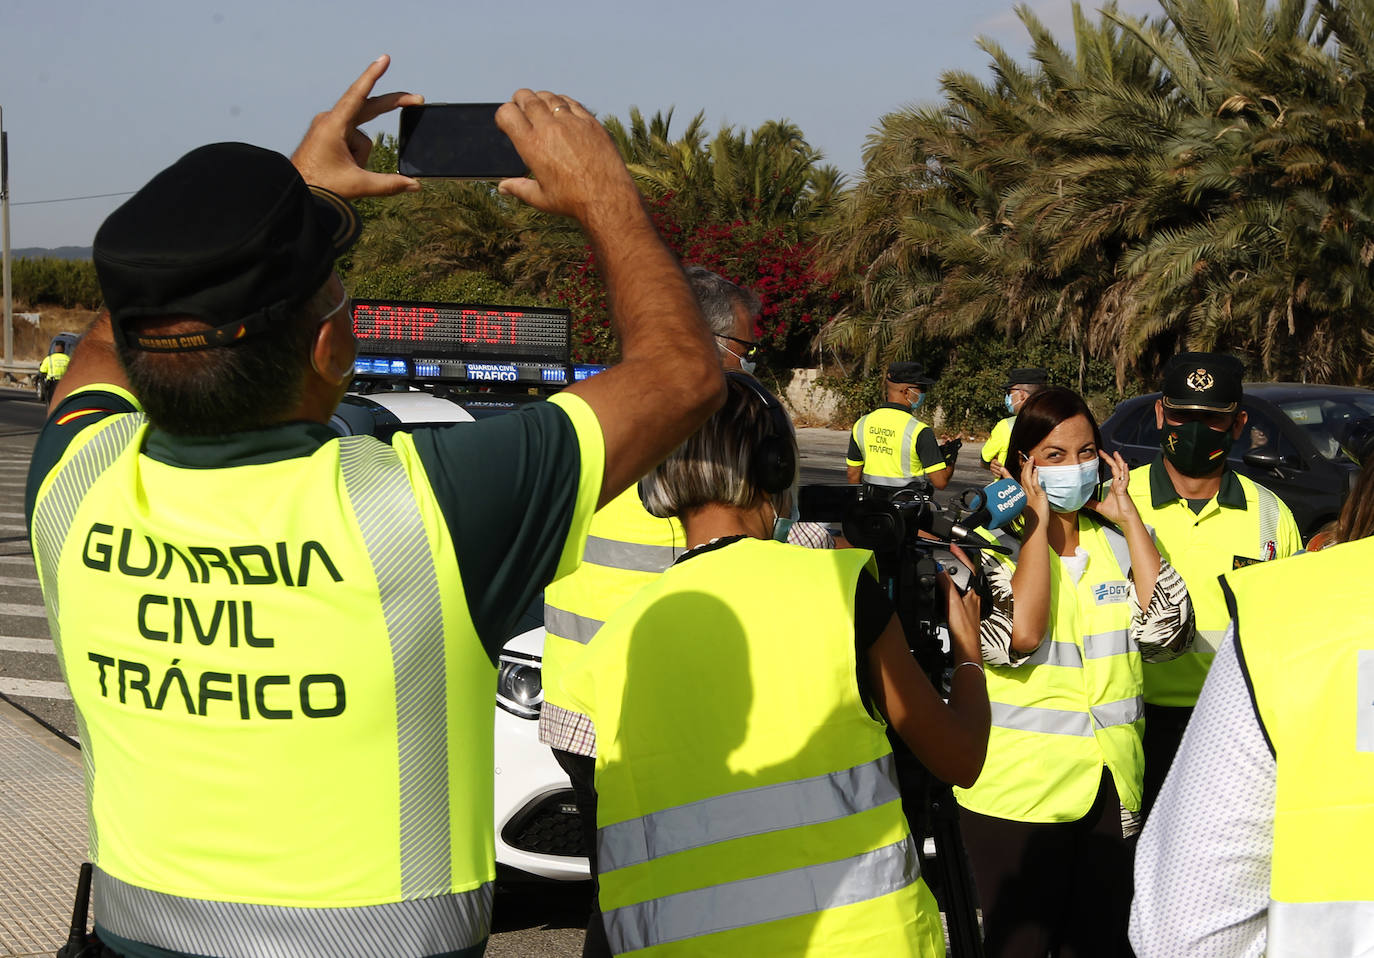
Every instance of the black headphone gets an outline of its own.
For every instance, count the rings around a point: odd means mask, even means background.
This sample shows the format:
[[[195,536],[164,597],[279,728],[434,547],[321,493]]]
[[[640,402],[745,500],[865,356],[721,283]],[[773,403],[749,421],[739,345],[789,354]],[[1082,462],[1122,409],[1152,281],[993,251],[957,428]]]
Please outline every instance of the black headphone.
[[[795,444],[790,420],[776,397],[753,377],[741,372],[731,370],[724,372],[728,382],[736,382],[743,386],[763,403],[768,420],[768,434],[761,439],[750,460],[750,482],[758,490],[769,495],[774,495],[789,489],[796,478],[797,464]]]
[[[796,476],[797,462],[794,435],[790,420],[776,397],[751,376],[731,370],[724,373],[728,383],[737,382],[762,402],[767,417],[768,431],[755,450],[748,465],[748,480],[755,489],[767,495],[775,495],[790,488]],[[659,518],[668,518],[650,508],[645,494],[648,475],[638,482],[638,492],[646,511]]]

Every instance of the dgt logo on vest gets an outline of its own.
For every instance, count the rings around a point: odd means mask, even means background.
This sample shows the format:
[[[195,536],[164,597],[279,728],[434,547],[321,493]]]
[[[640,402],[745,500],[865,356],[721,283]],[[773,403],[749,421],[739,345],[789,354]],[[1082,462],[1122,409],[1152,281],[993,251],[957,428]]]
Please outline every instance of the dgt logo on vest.
[[[1093,587],[1093,597],[1096,605],[1114,604],[1128,601],[1130,596],[1130,585],[1124,581],[1119,580],[1100,583]]]

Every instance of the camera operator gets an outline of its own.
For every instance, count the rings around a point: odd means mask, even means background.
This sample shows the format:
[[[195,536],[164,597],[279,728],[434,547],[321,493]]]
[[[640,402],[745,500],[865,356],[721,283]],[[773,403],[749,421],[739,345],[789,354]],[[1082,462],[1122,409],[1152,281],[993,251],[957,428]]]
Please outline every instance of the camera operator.
[[[1131,894],[1131,863],[1142,792],[1142,657],[1169,658],[1181,653],[1191,635],[1192,611],[1181,577],[1163,560],[1128,493],[1128,471],[1123,459],[1100,452],[1100,432],[1089,408],[1075,392],[1052,385],[1027,401],[1017,416],[1009,445],[1008,462],[1018,463],[1027,501],[1017,534],[997,536],[1014,551],[1011,557],[984,553],[995,607],[981,628],[993,720],[985,771],[973,788],[953,790],[961,808],[960,822],[983,909],[986,954],[991,958],[1027,958],[1130,955],[1126,936]],[[1110,492],[1100,501],[1094,500],[1102,461],[1111,466]]]
[[[970,785],[979,775],[989,720],[977,639],[978,600],[973,593],[961,598],[944,577],[956,661],[948,706],[916,665],[887,597],[866,569],[872,554],[863,550],[811,550],[779,541],[798,467],[792,426],[775,398],[753,379],[731,373],[724,407],[640,483],[648,511],[683,520],[689,551],[610,619],[563,683],[563,691],[595,722],[600,896],[608,938],[617,955],[661,945],[654,954],[777,955],[831,954],[840,945],[856,954],[937,956],[945,954],[937,907],[924,882],[896,788],[884,717],[937,776]]]
[[[915,417],[916,410],[923,404],[927,389],[935,383],[919,362],[894,362],[889,367],[886,378],[884,403],[858,420],[853,428],[847,454],[847,479],[850,484],[864,483],[887,487],[905,487],[913,477],[925,477],[937,489],[945,489],[953,473],[932,428]]]

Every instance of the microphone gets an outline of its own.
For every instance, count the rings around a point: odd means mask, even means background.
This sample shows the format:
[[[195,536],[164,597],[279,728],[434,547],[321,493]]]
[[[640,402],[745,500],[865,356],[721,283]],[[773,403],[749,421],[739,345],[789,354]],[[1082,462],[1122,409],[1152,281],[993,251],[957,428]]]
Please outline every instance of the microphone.
[[[975,493],[971,512],[960,521],[956,522],[942,516],[936,517],[932,531],[946,539],[960,539],[974,543],[984,543],[983,538],[972,531],[980,527],[992,531],[1005,527],[1022,513],[1027,498],[1023,488],[1012,479],[999,479]]]
[[[982,527],[992,531],[1006,527],[1022,513],[1027,499],[1024,489],[1012,479],[1002,478],[975,492],[971,507],[972,511],[960,524],[966,527]]]

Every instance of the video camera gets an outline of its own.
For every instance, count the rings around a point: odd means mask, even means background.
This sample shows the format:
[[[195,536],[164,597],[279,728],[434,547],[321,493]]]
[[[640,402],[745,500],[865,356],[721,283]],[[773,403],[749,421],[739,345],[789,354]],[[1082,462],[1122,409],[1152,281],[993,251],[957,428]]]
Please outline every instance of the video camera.
[[[958,518],[934,499],[931,482],[920,477],[900,486],[803,486],[799,492],[799,507],[803,519],[841,524],[844,537],[852,545],[873,550],[877,559],[879,576],[895,606],[913,656],[937,691],[948,695],[951,660],[939,634],[948,622],[938,575],[943,569],[962,592],[972,588],[980,595],[985,616],[992,610],[991,590],[981,569],[971,570],[954,556],[952,549],[1010,552],[974,530],[1004,528],[1021,513],[1027,499],[1024,490],[1012,480],[1002,479],[974,493]],[[920,764],[894,733],[890,733],[904,812],[921,849],[927,836],[934,840],[936,856],[922,868],[945,915],[951,953],[956,958],[979,958],[983,955],[976,897],[960,833],[952,791]]]
[[[1007,553],[1007,549],[974,531],[979,528],[1002,529],[1019,515],[1025,503],[1025,491],[1013,481],[1005,478],[972,493],[961,516],[936,501],[930,481],[919,476],[902,485],[802,486],[799,501],[802,518],[829,523],[839,522],[845,539],[852,545],[874,551],[881,579],[893,600],[915,655],[937,688],[944,688],[944,670],[949,666],[937,632],[947,621],[937,575],[942,570],[949,574],[962,593],[972,587],[982,596],[985,615],[992,601],[985,578],[979,570],[971,570],[951,553],[951,547]]]

